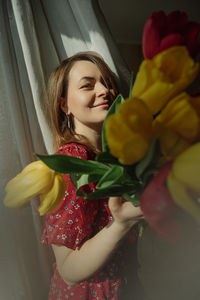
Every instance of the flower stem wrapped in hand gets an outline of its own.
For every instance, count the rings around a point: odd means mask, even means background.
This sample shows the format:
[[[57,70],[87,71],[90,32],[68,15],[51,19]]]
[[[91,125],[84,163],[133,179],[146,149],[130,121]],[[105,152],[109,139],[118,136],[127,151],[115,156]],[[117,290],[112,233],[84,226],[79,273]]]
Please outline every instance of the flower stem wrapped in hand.
[[[16,177],[9,181],[5,189],[7,194],[4,199],[4,204],[8,207],[16,208],[21,206],[30,200],[35,196],[40,195],[41,204],[38,208],[40,215],[46,214],[57,208],[63,198],[65,194],[66,187],[66,183],[61,174],[57,173],[46,165],[41,161],[36,161],[26,166]]]

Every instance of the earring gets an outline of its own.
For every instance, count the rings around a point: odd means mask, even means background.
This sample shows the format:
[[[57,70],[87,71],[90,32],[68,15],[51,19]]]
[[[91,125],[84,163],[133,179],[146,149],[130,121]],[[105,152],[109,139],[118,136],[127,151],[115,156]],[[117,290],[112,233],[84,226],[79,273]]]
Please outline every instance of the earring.
[[[73,124],[72,120],[71,115],[66,114],[67,122],[67,127],[70,129],[68,130],[73,130]]]
[[[70,130],[70,127],[71,123],[70,125],[69,115],[66,114],[67,122],[67,126]]]
[[[70,130],[71,125],[70,121],[70,117],[67,113],[66,115],[67,121],[67,126]]]

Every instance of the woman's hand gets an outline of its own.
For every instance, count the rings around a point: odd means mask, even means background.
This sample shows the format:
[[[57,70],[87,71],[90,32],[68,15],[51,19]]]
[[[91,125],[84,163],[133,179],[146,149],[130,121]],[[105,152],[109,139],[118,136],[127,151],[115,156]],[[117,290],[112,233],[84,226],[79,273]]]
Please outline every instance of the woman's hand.
[[[105,265],[119,245],[121,241],[134,224],[138,222],[143,216],[140,207],[135,207],[129,202],[119,197],[111,197],[108,202],[114,221],[106,226],[95,235],[89,239],[85,241],[79,249],[73,250],[62,245],[53,245],[53,249],[56,259],[58,269],[64,281],[70,285],[74,285],[90,278]]]
[[[126,227],[126,226],[131,227],[135,224],[140,220],[143,219],[143,214],[140,207],[135,207],[131,202],[127,201],[121,197],[110,197],[109,200],[108,204],[112,215],[115,222]]]

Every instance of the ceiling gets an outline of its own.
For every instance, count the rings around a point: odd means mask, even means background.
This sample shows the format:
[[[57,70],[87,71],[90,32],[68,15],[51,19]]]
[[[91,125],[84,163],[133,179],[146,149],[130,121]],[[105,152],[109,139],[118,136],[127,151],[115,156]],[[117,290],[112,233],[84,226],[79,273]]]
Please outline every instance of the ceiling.
[[[122,43],[132,43],[136,44],[141,43],[142,34],[143,26],[146,20],[150,15],[154,11],[159,10],[163,10],[168,13],[174,10],[181,10],[187,12],[189,19],[193,21],[200,22],[200,0],[169,0],[161,2],[162,0],[124,0],[98,0],[103,13],[105,17],[109,27],[116,41]]]

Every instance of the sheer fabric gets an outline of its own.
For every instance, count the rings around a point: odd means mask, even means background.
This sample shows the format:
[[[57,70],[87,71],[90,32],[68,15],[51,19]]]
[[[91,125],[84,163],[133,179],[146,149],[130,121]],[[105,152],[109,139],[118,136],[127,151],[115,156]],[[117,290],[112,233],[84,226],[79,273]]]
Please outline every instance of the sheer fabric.
[[[35,159],[34,153],[52,153],[52,136],[42,110],[42,100],[45,95],[45,89],[48,76],[61,60],[80,51],[90,50],[99,52],[104,58],[116,75],[122,75],[127,81],[121,84],[126,89],[129,77],[129,72],[124,64],[108,30],[98,5],[98,1],[84,0],[79,1],[61,0],[0,0],[0,35],[1,39],[0,48],[0,142],[0,163],[1,167],[0,180],[0,195],[2,200],[5,194],[4,188],[8,180],[15,176],[26,165]],[[51,269],[52,253],[40,245],[39,241],[43,225],[43,219],[39,217],[36,209],[37,199],[22,208],[15,210],[7,209],[0,202],[0,235],[1,239],[0,256],[1,271],[0,276],[0,298],[6,300],[36,300],[43,300],[47,298]]]

